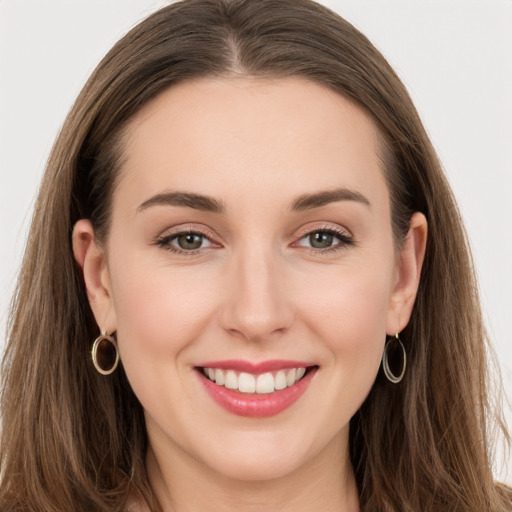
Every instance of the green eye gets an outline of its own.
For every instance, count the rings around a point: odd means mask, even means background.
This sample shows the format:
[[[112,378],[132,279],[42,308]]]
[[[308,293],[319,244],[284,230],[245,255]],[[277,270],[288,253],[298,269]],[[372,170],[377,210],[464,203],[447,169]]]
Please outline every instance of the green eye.
[[[201,235],[193,233],[185,233],[187,234],[182,234],[175,237],[175,241],[177,245],[180,249],[187,250],[194,250],[198,249],[202,247],[204,237]]]
[[[305,235],[298,241],[297,246],[306,247],[316,251],[327,252],[345,248],[354,244],[352,236],[344,231],[333,228],[325,228],[312,231]]]
[[[323,249],[327,248],[332,247],[335,239],[334,235],[328,232],[322,231],[318,231],[310,234],[309,237],[309,243],[312,248],[319,249]]]
[[[190,255],[197,251],[211,247],[215,245],[208,236],[199,232],[187,231],[182,231],[171,235],[165,236],[157,240],[156,244],[174,253],[185,255]]]

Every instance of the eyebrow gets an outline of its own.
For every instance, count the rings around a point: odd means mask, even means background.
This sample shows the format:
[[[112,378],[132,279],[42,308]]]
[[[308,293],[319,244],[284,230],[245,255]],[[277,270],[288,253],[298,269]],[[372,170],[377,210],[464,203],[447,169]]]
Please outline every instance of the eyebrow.
[[[220,214],[225,213],[226,209],[223,202],[206,195],[184,192],[169,192],[155,195],[142,203],[137,209],[137,213],[157,205],[186,207]],[[322,191],[310,194],[304,194],[295,199],[292,203],[290,209],[298,212],[321,207],[334,202],[345,201],[354,201],[371,207],[370,203],[366,197],[357,191],[346,188],[336,188],[338,189]]]
[[[360,192],[346,188],[339,188],[332,190],[322,191],[315,193],[302,195],[293,201],[291,208],[292,211],[303,211],[324,206],[331,203],[341,201],[353,201],[361,203],[371,208],[369,200],[363,195]]]
[[[220,201],[208,196],[198,194],[182,192],[171,192],[167,193],[157,194],[144,202],[137,208],[137,212],[140,212],[152,206],[158,205],[177,206],[187,207],[199,210],[217,213],[224,213],[225,209],[224,204]]]

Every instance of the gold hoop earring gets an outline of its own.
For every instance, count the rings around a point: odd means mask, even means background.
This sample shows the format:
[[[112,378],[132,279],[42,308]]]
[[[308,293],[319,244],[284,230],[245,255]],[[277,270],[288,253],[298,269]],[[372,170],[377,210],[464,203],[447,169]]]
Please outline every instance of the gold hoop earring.
[[[101,375],[109,375],[113,373],[117,367],[119,360],[119,354],[116,342],[112,335],[107,335],[107,331],[102,331],[101,335],[96,338],[92,345],[91,354],[92,360],[95,368]]]
[[[405,373],[407,360],[405,348],[399,337],[399,333],[396,333],[395,337],[389,339],[385,346],[382,358],[382,367],[385,375],[387,379],[391,382],[395,384],[399,383],[403,378]],[[398,375],[394,374],[390,367],[389,363],[390,357],[390,352],[392,353],[396,351],[399,346],[402,353],[402,367],[400,372]],[[395,342],[399,343],[397,348],[390,345]]]

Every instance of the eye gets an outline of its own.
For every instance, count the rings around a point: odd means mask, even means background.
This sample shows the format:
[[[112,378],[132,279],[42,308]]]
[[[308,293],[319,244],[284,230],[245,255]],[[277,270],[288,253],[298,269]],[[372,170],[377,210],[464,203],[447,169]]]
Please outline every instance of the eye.
[[[332,246],[335,241],[336,237],[332,233],[326,232],[314,232],[307,236],[307,239],[311,247],[319,249],[324,249]]]
[[[307,247],[316,250],[331,250],[340,249],[349,245],[353,244],[352,238],[346,233],[341,230],[339,230],[332,228],[324,228],[311,231],[301,238],[297,243],[298,246],[303,247]]]
[[[176,232],[172,234],[164,236],[158,239],[156,244],[172,252],[181,253],[193,253],[202,249],[214,246],[215,245],[205,234],[198,232],[188,230],[186,231]]]
[[[176,236],[170,241],[171,245],[177,246],[181,249],[186,250],[196,250],[204,247],[204,243],[207,247],[209,242],[202,234],[194,233],[184,233]]]

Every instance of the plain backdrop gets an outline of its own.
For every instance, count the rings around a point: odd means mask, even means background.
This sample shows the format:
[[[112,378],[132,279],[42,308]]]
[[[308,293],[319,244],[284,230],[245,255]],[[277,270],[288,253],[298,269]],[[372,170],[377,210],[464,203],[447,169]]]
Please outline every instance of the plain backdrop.
[[[512,398],[512,15],[512,2],[508,0],[455,1],[399,0],[324,1],[366,34],[387,57],[409,89],[443,163],[460,205],[472,245],[488,327],[497,351],[507,395]],[[166,2],[149,0],[0,0],[0,352],[4,344],[6,313],[29,228],[31,211],[47,156],[61,124],[76,95],[95,66],[116,40],[141,19]],[[508,471],[497,468],[497,474],[512,483],[511,466]]]

